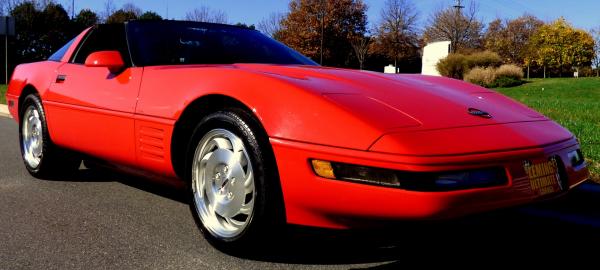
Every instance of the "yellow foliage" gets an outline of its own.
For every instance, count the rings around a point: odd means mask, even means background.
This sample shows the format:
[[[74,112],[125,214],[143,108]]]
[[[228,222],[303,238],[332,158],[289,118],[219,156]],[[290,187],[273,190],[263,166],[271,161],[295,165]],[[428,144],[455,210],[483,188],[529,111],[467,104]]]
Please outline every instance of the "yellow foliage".
[[[594,55],[594,41],[590,34],[583,30],[572,27],[564,18],[560,18],[552,23],[544,25],[531,37],[529,50],[531,54],[528,59],[540,66],[549,67],[556,67],[562,69],[564,67],[575,67],[589,65]]]

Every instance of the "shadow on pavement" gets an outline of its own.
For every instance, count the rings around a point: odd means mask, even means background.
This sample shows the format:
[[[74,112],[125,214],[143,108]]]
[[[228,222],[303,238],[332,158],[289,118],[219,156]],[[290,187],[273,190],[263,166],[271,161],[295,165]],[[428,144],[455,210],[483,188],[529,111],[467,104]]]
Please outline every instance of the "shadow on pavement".
[[[515,261],[520,258],[527,260],[533,259],[535,254],[546,254],[543,256],[561,256],[560,261],[571,254],[581,260],[596,258],[577,256],[590,250],[585,246],[600,244],[600,184],[586,183],[564,197],[557,200],[516,208],[492,212],[444,222],[414,223],[389,223],[387,227],[368,230],[336,231],[293,226],[289,226],[283,236],[275,242],[260,246],[251,251],[234,254],[238,257],[258,261],[297,264],[321,264],[325,265],[340,264],[385,263],[373,269],[397,269],[406,263],[435,264],[439,263],[468,261],[472,258]],[[69,181],[85,182],[114,181],[186,204],[185,193],[182,187],[115,172],[97,169],[86,169],[73,176]]]
[[[178,183],[172,180],[168,181],[163,181],[149,177],[144,177],[132,174],[128,174],[123,172],[108,168],[95,166],[92,168],[86,168],[83,165],[77,172],[71,175],[62,177],[58,180],[46,180],[49,181],[82,182],[117,182],[141,190],[170,199],[187,204],[184,187],[182,183]]]
[[[292,227],[281,241],[259,253],[237,255],[245,258],[261,261],[297,264],[339,264],[384,263],[372,269],[398,269],[409,264],[433,265],[442,263],[451,264],[473,264],[475,260],[488,259],[494,262],[516,262],[520,260],[537,262],[541,265],[551,264],[555,261],[563,261],[568,258],[597,263],[596,243],[600,243],[600,185],[586,184],[564,197],[556,200],[523,207],[496,211],[449,221],[421,223],[391,223],[385,228],[356,231],[337,231]],[[582,256],[590,252],[593,256]]]

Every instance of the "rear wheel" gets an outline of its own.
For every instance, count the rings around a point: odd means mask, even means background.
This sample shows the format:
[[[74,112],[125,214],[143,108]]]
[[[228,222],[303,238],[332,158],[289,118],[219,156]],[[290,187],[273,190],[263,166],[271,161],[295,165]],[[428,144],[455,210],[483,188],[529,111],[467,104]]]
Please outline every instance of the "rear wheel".
[[[217,247],[230,251],[237,251],[252,242],[268,240],[267,231],[273,235],[273,230],[280,228],[283,221],[281,195],[278,179],[273,159],[269,158],[270,145],[263,145],[269,142],[263,138],[256,125],[253,125],[251,117],[242,111],[222,111],[207,116],[197,125],[188,148],[188,163],[187,170],[189,174],[191,210],[206,238]]]
[[[37,178],[52,178],[58,176],[72,173],[78,169],[81,162],[75,155],[52,144],[49,136],[45,114],[40,99],[36,94],[31,94],[26,97],[21,105],[22,110],[20,116],[20,145],[23,161],[28,172],[33,176]]]

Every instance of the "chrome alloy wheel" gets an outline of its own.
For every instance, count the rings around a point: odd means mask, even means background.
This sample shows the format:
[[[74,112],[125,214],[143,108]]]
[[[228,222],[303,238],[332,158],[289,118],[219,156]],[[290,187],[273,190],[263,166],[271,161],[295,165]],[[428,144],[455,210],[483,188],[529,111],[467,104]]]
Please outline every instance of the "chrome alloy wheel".
[[[224,239],[231,239],[241,234],[250,222],[252,218],[255,199],[255,187],[253,169],[247,151],[241,138],[226,129],[213,129],[203,136],[196,148],[192,165],[192,189],[195,208],[206,230],[216,237]]]
[[[25,161],[31,168],[35,169],[39,166],[43,153],[43,129],[39,109],[31,104],[26,110],[23,116],[22,129],[22,139],[23,157]]]

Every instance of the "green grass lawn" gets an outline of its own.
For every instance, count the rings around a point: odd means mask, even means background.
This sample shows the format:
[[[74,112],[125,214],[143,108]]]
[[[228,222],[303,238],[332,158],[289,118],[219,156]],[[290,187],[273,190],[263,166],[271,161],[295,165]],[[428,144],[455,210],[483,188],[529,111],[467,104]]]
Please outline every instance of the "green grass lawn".
[[[581,143],[582,149],[590,166],[594,180],[600,181],[600,78],[555,78],[551,79],[534,79],[520,86],[509,88],[500,88],[496,90],[521,102],[551,118],[565,127],[577,136]]]
[[[6,104],[6,99],[5,95],[6,91],[6,85],[2,84],[0,84],[0,104]]]

